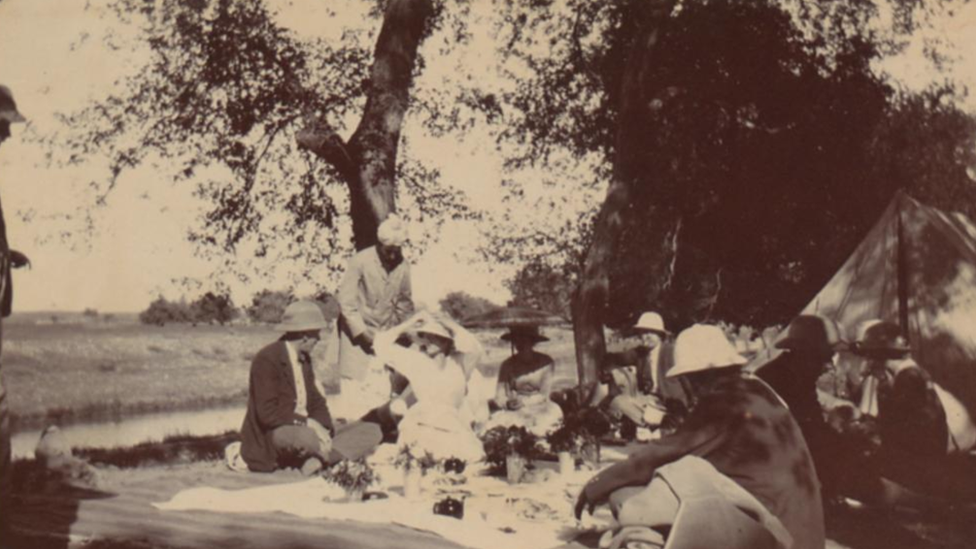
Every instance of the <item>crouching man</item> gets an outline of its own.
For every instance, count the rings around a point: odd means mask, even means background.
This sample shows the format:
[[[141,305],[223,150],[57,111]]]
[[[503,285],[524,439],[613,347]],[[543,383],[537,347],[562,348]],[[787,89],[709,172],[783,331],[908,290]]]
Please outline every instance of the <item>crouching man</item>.
[[[690,414],[675,433],[647,443],[628,459],[597,474],[583,488],[575,509],[577,517],[598,505],[610,503],[624,529],[618,532],[617,546],[627,539],[665,545],[660,533],[670,531],[669,547],[698,547],[823,549],[825,541],[824,523],[819,481],[800,429],[776,393],[763,382],[739,372],[746,360],[737,354],[720,329],[714,326],[695,325],[682,332],[675,343],[675,366],[666,375],[687,378],[693,398]]]
[[[240,454],[250,471],[268,472],[287,467],[300,467],[304,474],[312,475],[326,465],[343,459],[333,448],[334,425],[324,396],[318,390],[309,355],[320,339],[320,331],[329,325],[318,305],[311,301],[300,301],[288,305],[279,328],[285,333],[279,340],[265,347],[256,356],[251,365],[247,412],[242,428]]]

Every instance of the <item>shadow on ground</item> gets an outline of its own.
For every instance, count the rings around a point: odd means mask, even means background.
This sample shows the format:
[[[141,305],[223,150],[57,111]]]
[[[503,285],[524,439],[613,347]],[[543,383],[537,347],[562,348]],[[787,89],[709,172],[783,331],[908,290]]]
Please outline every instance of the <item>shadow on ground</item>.
[[[887,511],[869,508],[856,508],[848,506],[835,506],[826,510],[827,537],[838,546],[853,549],[970,549],[976,536],[976,517],[947,514],[939,517],[904,511]]]

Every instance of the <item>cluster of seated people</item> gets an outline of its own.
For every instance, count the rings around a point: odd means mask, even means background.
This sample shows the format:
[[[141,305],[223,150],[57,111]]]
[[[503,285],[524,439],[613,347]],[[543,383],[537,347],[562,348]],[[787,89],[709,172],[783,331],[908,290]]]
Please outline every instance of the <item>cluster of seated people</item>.
[[[824,547],[823,498],[841,494],[880,504],[940,505],[944,501],[976,502],[976,476],[972,458],[958,451],[972,448],[976,434],[954,429],[947,419],[948,396],[913,359],[898,325],[874,320],[861,325],[853,344],[843,343],[838,325],[820,316],[798,316],[775,344],[780,354],[755,371],[719,326],[695,324],[672,336],[658,313],[647,312],[628,330],[636,344],[605,355],[597,385],[584,407],[601,409],[620,422],[622,436],[642,443],[627,459],[598,473],[580,490],[575,515],[608,503],[620,526],[606,546],[622,546],[631,541],[663,547],[665,536],[696,540],[691,546],[817,548]],[[386,439],[417,455],[430,454],[437,460],[458,459],[472,463],[485,458],[479,434],[498,425],[519,425],[541,436],[557,426],[565,412],[552,392],[557,367],[551,357],[534,349],[547,338],[534,326],[515,326],[501,337],[513,347],[492,388],[479,369],[485,352],[475,336],[448,318],[401,307],[396,289],[409,286],[393,251],[368,250],[357,256],[352,282],[342,286],[365,295],[377,283],[376,298],[361,297],[359,304],[385,308],[385,315],[355,317],[355,305],[344,305],[340,325],[328,321],[316,302],[300,301],[289,305],[280,326],[283,336],[259,352],[252,363],[247,411],[238,450],[229,449],[228,462],[233,468],[258,472],[293,466],[310,475],[337,462],[367,456]],[[342,392],[358,401],[367,412],[340,426],[318,388],[309,357],[325,329],[338,328],[340,354],[352,346],[366,359],[344,380]],[[852,351],[862,362],[853,376],[862,395],[859,403],[834,401],[825,415],[817,380],[833,368],[839,350]],[[881,445],[867,449],[851,442],[850,434],[877,435]],[[398,244],[387,235],[378,247]]]

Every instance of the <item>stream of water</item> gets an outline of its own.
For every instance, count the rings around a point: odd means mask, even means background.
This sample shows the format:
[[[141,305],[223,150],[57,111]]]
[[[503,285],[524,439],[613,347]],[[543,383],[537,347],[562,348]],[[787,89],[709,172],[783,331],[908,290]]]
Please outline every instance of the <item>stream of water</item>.
[[[235,407],[195,411],[172,412],[142,415],[117,421],[72,424],[60,427],[69,444],[75,448],[114,448],[131,446],[145,442],[160,441],[169,436],[176,435],[209,436],[240,429],[246,410],[242,405]],[[30,458],[34,456],[34,451],[42,430],[29,430],[15,433],[12,439],[12,453],[14,459]]]

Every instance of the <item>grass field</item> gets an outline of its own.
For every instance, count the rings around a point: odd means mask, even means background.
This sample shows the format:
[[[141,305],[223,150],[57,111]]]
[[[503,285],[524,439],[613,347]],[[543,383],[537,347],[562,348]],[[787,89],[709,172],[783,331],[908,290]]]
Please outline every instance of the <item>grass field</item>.
[[[87,319],[79,315],[36,313],[15,316],[4,324],[3,371],[9,389],[11,409],[16,427],[40,426],[47,422],[68,422],[118,418],[140,413],[207,408],[246,402],[249,366],[254,354],[280,334],[271,326],[207,326],[171,325],[160,327],[140,325],[132,316],[117,316],[110,321]],[[553,354],[561,366],[560,375],[564,380],[575,376],[575,367],[570,359],[572,352],[572,336],[568,330],[551,329],[546,332],[553,341],[540,346],[540,350]],[[489,376],[496,372],[498,363],[508,355],[508,345],[498,339],[498,330],[478,334],[488,351],[482,369]],[[316,349],[314,359],[319,380],[328,386],[335,383],[336,377],[323,367],[327,347],[324,340]],[[51,316],[57,316],[59,322],[51,323]]]

